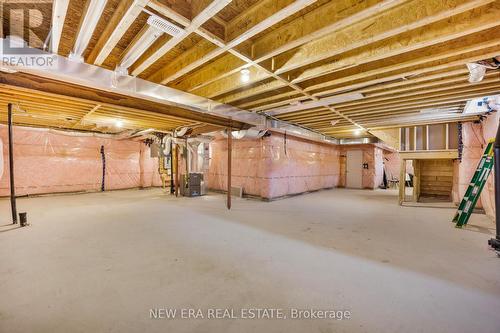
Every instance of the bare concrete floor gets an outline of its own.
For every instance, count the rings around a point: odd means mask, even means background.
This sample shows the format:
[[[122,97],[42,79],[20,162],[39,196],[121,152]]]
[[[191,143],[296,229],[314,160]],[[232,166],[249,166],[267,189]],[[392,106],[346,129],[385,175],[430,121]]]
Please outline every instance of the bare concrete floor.
[[[171,198],[157,189],[19,199],[19,210],[28,212],[31,227],[16,230],[8,226],[0,227],[0,332],[314,332],[500,332],[500,259],[486,246],[494,224],[483,215],[474,215],[470,223],[477,226],[467,230],[456,230],[450,221],[455,211],[444,208],[398,207],[396,191],[328,190],[268,203],[243,199],[235,200],[233,210],[225,211],[223,195],[214,194],[201,198]],[[293,308],[350,310],[352,319],[342,321],[322,319],[307,320],[285,319],[150,319],[150,308],[192,308],[204,311],[213,308],[233,308],[237,316],[240,308],[282,308],[286,313]],[[0,206],[1,225],[10,221],[8,200],[1,200]]]

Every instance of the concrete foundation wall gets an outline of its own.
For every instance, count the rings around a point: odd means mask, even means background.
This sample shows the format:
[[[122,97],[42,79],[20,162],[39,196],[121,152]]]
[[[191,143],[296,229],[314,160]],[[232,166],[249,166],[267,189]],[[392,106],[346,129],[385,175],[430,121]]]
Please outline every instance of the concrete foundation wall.
[[[161,181],[157,172],[158,164],[157,158],[150,158],[149,148],[142,143],[129,140],[118,140],[106,137],[89,134],[20,127],[14,127],[14,150],[16,195],[22,195],[86,191],[100,191],[102,181],[102,159],[100,149],[104,146],[106,164],[105,185],[106,190],[140,187],[161,186]],[[8,135],[6,126],[0,125],[0,138],[2,142],[3,172],[0,179],[0,196],[6,196],[10,194],[8,167]]]

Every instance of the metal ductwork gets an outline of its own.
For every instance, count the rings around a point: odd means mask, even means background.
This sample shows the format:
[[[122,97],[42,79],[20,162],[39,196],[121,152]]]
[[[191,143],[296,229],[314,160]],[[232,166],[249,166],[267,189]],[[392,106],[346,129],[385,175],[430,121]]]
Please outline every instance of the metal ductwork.
[[[493,58],[472,63],[467,63],[466,65],[469,71],[469,82],[474,83],[482,81],[488,69],[495,70],[500,68],[500,56],[498,56]]]
[[[261,138],[267,134],[269,130],[265,129],[260,129],[250,128],[252,129],[236,131],[232,131],[232,137],[235,139],[256,139]],[[227,130],[220,132],[223,137],[227,139]]]

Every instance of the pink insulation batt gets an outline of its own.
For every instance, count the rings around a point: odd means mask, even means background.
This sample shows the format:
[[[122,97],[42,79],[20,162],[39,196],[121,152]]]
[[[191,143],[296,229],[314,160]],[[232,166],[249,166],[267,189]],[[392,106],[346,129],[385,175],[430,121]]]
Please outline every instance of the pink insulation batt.
[[[14,127],[14,153],[16,194],[20,196],[24,195],[84,191],[97,191],[101,189],[102,171],[101,146],[104,146],[106,165],[105,190],[155,186],[162,185],[157,171],[158,163],[157,158],[149,158],[149,148],[142,143],[130,140],[119,140],[100,135],[21,127]],[[0,126],[0,137],[2,141],[3,159],[3,171],[0,181],[0,196],[9,196],[8,153],[8,137],[6,126]]]
[[[335,145],[315,142],[290,135],[286,135],[286,145],[284,134],[273,131],[271,136],[258,139],[251,139],[233,140],[232,177],[232,186],[243,187],[244,194],[256,196],[269,199],[316,190],[338,186],[340,169],[339,162],[339,148]],[[220,190],[226,190],[227,174],[227,140],[223,138],[218,138],[211,142],[211,158],[208,178],[209,188]]]

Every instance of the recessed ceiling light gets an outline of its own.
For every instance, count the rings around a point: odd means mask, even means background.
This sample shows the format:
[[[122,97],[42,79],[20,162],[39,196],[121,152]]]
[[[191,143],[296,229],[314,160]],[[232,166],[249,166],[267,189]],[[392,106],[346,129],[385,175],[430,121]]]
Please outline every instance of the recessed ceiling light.
[[[123,127],[123,121],[118,119],[118,120],[115,121],[115,126],[119,128]]]

